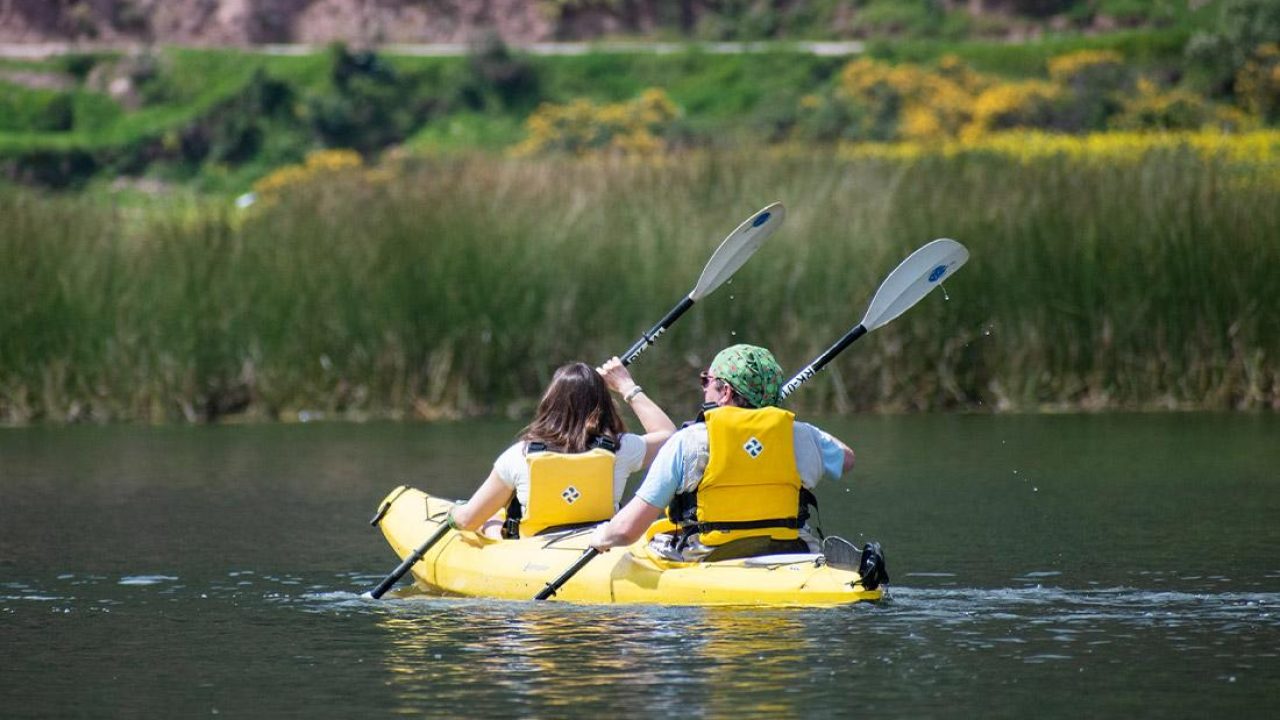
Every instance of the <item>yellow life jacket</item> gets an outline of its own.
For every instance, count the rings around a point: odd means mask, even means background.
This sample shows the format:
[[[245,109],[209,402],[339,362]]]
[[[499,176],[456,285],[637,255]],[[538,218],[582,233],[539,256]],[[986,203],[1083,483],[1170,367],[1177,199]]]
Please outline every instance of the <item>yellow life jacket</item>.
[[[700,533],[699,541],[709,547],[749,537],[766,537],[776,540],[798,539],[802,483],[795,461],[794,444],[794,414],[775,407],[752,409],[726,406],[708,410],[705,415],[709,446],[708,465],[696,490],[690,493],[678,494],[669,509],[669,517],[687,534]]]
[[[594,444],[600,445],[582,453],[563,453],[547,451],[541,443],[531,443],[526,454],[529,469],[530,483],[527,507],[522,508],[514,495],[508,510],[508,525],[504,534],[513,537],[529,537],[554,528],[596,523],[611,519],[616,509],[614,498],[614,473],[615,457],[612,440],[602,438]]]

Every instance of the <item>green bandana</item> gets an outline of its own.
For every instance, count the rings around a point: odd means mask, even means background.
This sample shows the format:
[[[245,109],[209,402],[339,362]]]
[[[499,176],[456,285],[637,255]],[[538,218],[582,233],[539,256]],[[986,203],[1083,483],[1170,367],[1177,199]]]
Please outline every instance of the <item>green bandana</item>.
[[[728,383],[743,400],[758,408],[777,404],[780,400],[779,393],[784,381],[782,369],[768,349],[752,345],[740,344],[725,349],[716,355],[709,368],[709,374]]]

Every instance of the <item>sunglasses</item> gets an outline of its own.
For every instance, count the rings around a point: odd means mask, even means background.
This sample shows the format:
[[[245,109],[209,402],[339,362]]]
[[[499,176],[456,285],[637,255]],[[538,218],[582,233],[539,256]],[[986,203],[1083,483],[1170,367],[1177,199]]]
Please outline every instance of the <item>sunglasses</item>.
[[[702,371],[699,376],[701,385],[704,389],[713,381],[723,385],[724,381],[719,378],[709,375],[706,371]]]

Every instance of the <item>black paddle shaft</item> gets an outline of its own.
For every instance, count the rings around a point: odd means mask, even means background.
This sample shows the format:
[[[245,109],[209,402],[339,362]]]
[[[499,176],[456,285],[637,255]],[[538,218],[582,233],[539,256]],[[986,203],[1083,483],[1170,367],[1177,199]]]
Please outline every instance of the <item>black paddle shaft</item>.
[[[694,304],[694,300],[687,295],[652,328],[639,339],[620,359],[624,366],[630,365],[651,345],[683,314]]]
[[[555,595],[558,590],[574,575],[597,555],[600,551],[593,547],[586,550],[573,565],[553,581],[549,583],[535,596],[534,600],[545,600]]]
[[[803,383],[811,378],[835,357],[856,340],[869,331],[861,322],[851,330],[799,373],[784,385],[780,393],[783,398],[787,397]]]
[[[446,535],[450,528],[448,522],[441,522],[439,528],[422,544],[373,589],[368,594],[374,599],[379,599],[399,580],[408,572],[413,565],[421,559],[430,548]]]

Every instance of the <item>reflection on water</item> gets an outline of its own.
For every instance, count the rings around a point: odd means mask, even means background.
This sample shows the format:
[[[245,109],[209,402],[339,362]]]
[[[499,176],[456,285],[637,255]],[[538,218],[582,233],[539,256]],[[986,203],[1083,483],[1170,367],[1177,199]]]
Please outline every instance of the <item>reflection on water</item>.
[[[647,707],[653,712],[688,712],[688,696],[698,696],[700,713],[716,716],[730,715],[747,699],[756,711],[784,717],[792,713],[787,687],[800,683],[808,672],[809,636],[795,611],[722,608],[612,608],[422,597],[401,602],[378,617],[378,624],[388,635],[387,662],[404,712],[413,713],[434,699],[461,703],[474,696],[473,682],[478,678],[520,708],[565,708],[585,703],[621,703],[621,707]],[[771,688],[762,698],[761,687]]]
[[[895,586],[886,602],[810,610],[738,608],[617,607],[433,597],[403,588],[390,600],[372,601],[360,593],[379,577],[368,573],[278,574],[239,570],[214,578],[61,574],[39,582],[0,582],[0,627],[6,627],[5,697],[60,704],[133,671],[138,689],[125,706],[137,711],[262,711],[262,701],[228,699],[223,692],[240,683],[264,690],[278,685],[345,688],[346,695],[309,706],[338,717],[369,709],[412,716],[486,714],[488,706],[517,717],[577,716],[610,708],[645,708],[647,713],[692,713],[698,716],[798,717],[855,707],[893,707],[908,715],[968,716],[995,694],[1004,696],[997,717],[1039,712],[1046,695],[1058,698],[1060,711],[1084,703],[1096,716],[1138,713],[1151,699],[1137,688],[1158,687],[1157,706],[1176,708],[1211,693],[1213,707],[1254,715],[1280,687],[1280,593],[1226,591],[1214,593],[1108,588],[1085,590],[1045,587],[974,588]],[[126,654],[140,668],[56,682],[57,698],[46,695],[49,684],[32,657],[84,671],[102,659]],[[262,654],[252,681],[238,679],[239,659]],[[1091,693],[1088,698],[1054,695],[1066,677]],[[181,678],[205,678],[206,690],[184,691]],[[104,645],[103,629],[117,623],[126,633]],[[43,655],[52,638],[58,654]]]

